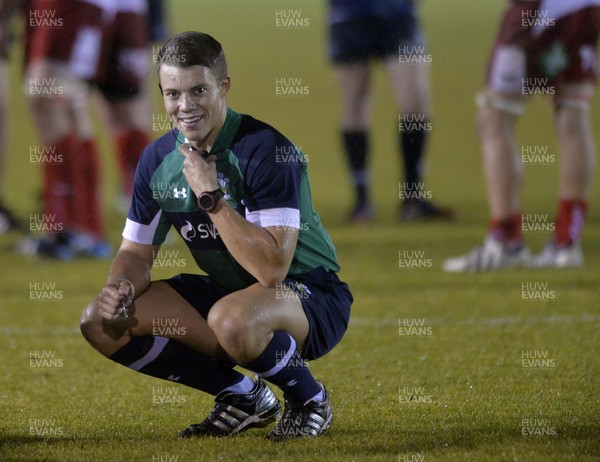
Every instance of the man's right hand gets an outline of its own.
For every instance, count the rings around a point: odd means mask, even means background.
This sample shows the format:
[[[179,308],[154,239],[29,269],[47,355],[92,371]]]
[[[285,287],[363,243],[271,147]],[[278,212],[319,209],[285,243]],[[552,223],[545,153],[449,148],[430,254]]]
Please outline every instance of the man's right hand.
[[[118,281],[120,282],[107,283],[102,289],[97,298],[96,302],[97,308],[102,318],[111,322],[115,321],[123,316],[123,302],[133,295],[130,283],[126,281]]]

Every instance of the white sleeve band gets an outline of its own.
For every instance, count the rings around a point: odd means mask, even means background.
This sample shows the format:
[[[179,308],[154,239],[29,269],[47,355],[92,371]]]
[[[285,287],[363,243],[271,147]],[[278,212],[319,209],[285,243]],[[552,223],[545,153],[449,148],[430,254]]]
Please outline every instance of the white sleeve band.
[[[246,219],[250,222],[261,227],[276,227],[300,229],[300,212],[298,209],[288,208],[275,208],[271,209],[267,209],[251,212],[246,211]]]
[[[128,218],[127,217],[125,227],[122,233],[122,237],[129,240],[140,244],[153,245],[155,233],[156,233],[162,212],[160,209],[149,225],[144,225],[133,221]]]

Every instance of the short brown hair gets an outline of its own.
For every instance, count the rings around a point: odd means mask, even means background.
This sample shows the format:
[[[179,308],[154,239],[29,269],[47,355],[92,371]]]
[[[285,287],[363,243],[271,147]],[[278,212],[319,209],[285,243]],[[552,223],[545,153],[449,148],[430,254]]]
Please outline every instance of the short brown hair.
[[[200,65],[211,69],[217,80],[223,80],[227,75],[227,64],[224,52],[220,43],[208,34],[192,31],[180,33],[170,38],[160,47],[157,59],[157,72],[160,72],[161,65],[165,64],[183,68]]]

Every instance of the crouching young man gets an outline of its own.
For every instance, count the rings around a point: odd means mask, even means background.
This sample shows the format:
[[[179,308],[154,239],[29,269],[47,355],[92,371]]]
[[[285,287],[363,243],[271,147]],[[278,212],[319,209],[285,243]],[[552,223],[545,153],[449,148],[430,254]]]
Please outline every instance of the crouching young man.
[[[327,354],[340,340],[346,331],[353,299],[346,284],[339,280],[335,249],[312,206],[305,158],[285,137],[269,125],[229,109],[225,100],[231,83],[222,46],[210,36],[195,31],[175,35],[162,46],[157,60],[160,88],[166,111],[176,128],[149,145],[143,152],[136,173],[133,199],[123,233],[123,241],[111,267],[107,283],[82,314],[81,331],[91,345],[108,358],[141,373],[178,382],[215,396],[215,405],[206,419],[183,430],[179,436],[226,436],[253,427],[265,427],[282,415],[279,401],[263,379],[282,389],[285,400],[284,414],[267,437],[274,439],[320,435],[330,426],[333,414],[327,389],[311,375],[306,363]],[[177,230],[205,275],[183,274],[161,281],[150,281],[153,261],[171,226]],[[161,336],[152,328],[166,319],[175,319],[178,336]],[[237,365],[257,375],[256,381],[233,368]],[[297,154],[282,158],[281,152]]]

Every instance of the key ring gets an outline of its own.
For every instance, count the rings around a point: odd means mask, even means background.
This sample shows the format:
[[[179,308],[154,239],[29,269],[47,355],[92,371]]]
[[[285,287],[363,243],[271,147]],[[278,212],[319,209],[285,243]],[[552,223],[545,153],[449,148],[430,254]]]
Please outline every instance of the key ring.
[[[134,290],[134,286],[129,280],[125,279],[119,279],[119,283],[124,282],[128,285],[129,289],[127,294],[123,295],[120,302],[119,309],[117,315],[127,319],[129,316],[129,308],[133,302]]]
[[[128,309],[132,303],[133,299],[129,294],[122,296],[121,300],[118,315],[123,317],[124,318],[129,318],[129,314]]]

